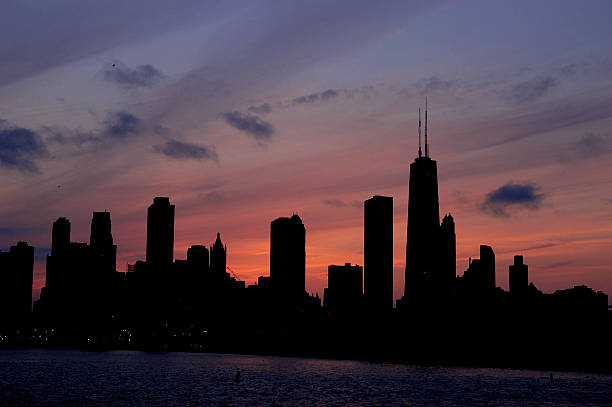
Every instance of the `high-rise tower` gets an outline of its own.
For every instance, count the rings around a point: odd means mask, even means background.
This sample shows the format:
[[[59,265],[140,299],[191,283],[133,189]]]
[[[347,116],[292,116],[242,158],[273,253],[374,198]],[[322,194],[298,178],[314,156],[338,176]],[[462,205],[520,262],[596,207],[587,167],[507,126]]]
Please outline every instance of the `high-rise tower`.
[[[419,155],[410,166],[408,218],[405,279],[405,289],[404,294],[406,298],[410,298],[412,294],[418,293],[422,294],[434,288],[436,283],[439,271],[438,251],[440,227],[438,194],[437,171],[437,162],[429,157],[429,149],[427,127],[427,116],[428,112],[426,106],[425,115],[425,156],[421,154],[420,140],[421,128],[420,109],[419,113]]]
[[[390,311],[393,307],[393,197],[375,196],[364,202],[364,294],[367,306],[370,311]]]
[[[300,217],[295,213],[291,218],[283,217],[277,218],[271,222],[270,245],[270,275],[273,283],[278,293],[286,307],[296,308],[301,306],[305,295],[305,227]]]
[[[113,244],[113,239],[111,231],[111,220],[109,212],[105,211],[103,212],[94,212],[92,218],[90,240],[90,246],[93,258],[94,266],[102,273],[107,275],[116,272],[116,254],[117,246]]]
[[[223,276],[226,272],[227,263],[227,247],[223,245],[223,244],[220,238],[220,233],[217,233],[216,239],[213,245],[210,249],[210,270],[217,275]]]
[[[152,205],[148,207],[147,226],[146,262],[149,267],[156,269],[168,267],[173,263],[174,224],[175,206],[171,205],[168,197],[155,197]]]

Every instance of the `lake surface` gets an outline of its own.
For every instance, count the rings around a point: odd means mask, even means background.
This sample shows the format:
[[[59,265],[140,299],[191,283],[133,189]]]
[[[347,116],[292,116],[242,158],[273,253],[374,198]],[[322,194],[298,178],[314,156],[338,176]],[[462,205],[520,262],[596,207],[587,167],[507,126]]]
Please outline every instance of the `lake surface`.
[[[125,351],[100,352],[39,350],[1,350],[0,355],[0,405],[104,406],[108,405],[187,406],[397,406],[539,406],[612,405],[612,375],[463,368],[427,367],[347,361],[276,357],[175,353],[152,353]],[[239,369],[240,381],[235,380]]]

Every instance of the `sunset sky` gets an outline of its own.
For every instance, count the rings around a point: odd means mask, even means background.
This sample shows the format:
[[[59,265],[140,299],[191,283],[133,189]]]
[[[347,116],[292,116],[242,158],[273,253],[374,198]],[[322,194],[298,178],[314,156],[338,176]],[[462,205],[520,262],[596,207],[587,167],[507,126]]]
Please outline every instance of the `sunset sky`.
[[[306,226],[307,291],[321,295],[326,284],[328,264],[363,263],[363,201],[378,193],[394,197],[394,298],[403,295],[409,168],[417,153],[417,111],[429,99],[430,156],[438,161],[440,212],[455,217],[457,237],[457,273],[461,275],[482,244],[491,245],[496,253],[497,285],[508,288],[508,268],[514,254],[524,254],[530,281],[546,293],[580,284],[612,293],[612,1],[179,1],[3,0],[0,19],[0,249],[24,240],[36,247],[34,298],[44,284],[45,255],[50,251],[52,221],[63,215],[71,220],[73,241],[88,241],[92,211],[110,210],[119,271],[145,256],[146,214],[154,196],[169,196],[176,209],[174,258],[182,259],[191,244],[213,244],[217,231],[228,248],[228,264],[248,285],[269,272],[270,221],[297,212]]]

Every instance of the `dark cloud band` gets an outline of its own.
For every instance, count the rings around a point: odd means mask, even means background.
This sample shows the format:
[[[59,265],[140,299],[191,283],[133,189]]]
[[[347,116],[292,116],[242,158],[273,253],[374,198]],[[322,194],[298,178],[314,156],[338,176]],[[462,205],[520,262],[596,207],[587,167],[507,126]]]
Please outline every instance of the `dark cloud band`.
[[[17,170],[23,173],[37,173],[39,168],[36,162],[38,159],[46,157],[49,154],[46,146],[39,134],[31,130],[13,125],[4,120],[0,120],[0,165],[5,168]]]
[[[537,193],[539,187],[529,184],[519,184],[510,182],[490,192],[486,196],[484,201],[481,206],[481,210],[494,216],[504,217],[509,216],[511,210],[524,208],[534,210],[539,209],[544,194]]]
[[[180,160],[183,159],[210,160],[218,162],[218,155],[213,146],[203,146],[172,139],[162,144],[155,145],[154,150],[159,153],[172,158]]]
[[[257,116],[248,114],[243,114],[237,111],[221,113],[227,124],[251,136],[260,141],[268,141],[274,133],[274,128],[271,123],[263,120]]]

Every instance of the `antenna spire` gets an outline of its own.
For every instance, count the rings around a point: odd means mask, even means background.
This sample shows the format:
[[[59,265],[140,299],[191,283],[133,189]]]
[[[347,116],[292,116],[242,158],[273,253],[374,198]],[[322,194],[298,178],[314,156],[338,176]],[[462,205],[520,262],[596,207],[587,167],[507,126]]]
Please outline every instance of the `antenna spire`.
[[[418,155],[419,159],[422,155],[421,144],[421,109],[419,106],[419,113],[418,128],[419,146],[418,151]]]
[[[428,126],[428,109],[427,98],[426,96],[426,100],[425,119],[425,157],[429,157],[428,134],[428,130],[427,132]]]

